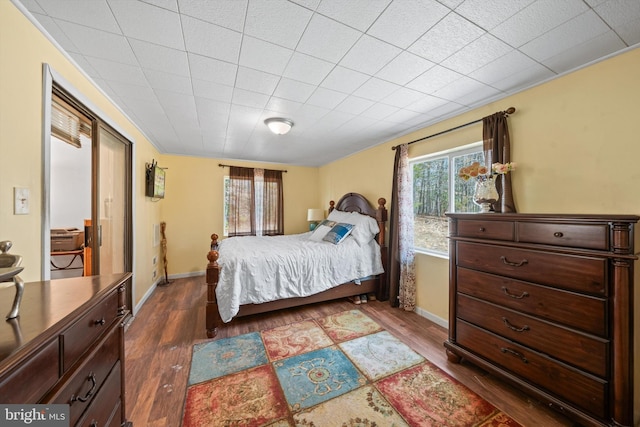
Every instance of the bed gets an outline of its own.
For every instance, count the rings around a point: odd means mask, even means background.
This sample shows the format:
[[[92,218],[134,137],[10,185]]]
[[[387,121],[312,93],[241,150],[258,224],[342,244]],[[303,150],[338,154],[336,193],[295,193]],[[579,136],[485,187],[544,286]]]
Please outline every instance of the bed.
[[[207,256],[209,262],[206,269],[207,296],[206,305],[206,333],[209,338],[215,337],[220,327],[238,317],[269,312],[281,309],[365,294],[372,294],[383,300],[385,278],[384,267],[386,262],[385,227],[387,219],[386,200],[380,197],[376,208],[363,196],[357,193],[347,193],[336,203],[330,202],[328,219],[339,223],[337,228],[347,222],[355,223],[351,234],[338,244],[327,243],[337,236],[330,231],[321,243],[317,238],[320,228],[333,225],[326,222],[319,225],[314,231],[296,235],[255,237],[250,236],[226,239],[219,242],[216,234],[211,235],[211,249]],[[324,273],[317,269],[339,271],[340,281],[332,283],[318,279]],[[354,260],[355,266],[345,265],[345,251],[362,252],[370,255],[357,255],[365,258]],[[372,231],[370,224],[375,225],[375,237],[369,242],[362,238],[364,229]],[[316,282],[311,289],[305,288],[309,282]],[[289,242],[294,245],[294,250],[286,249]],[[335,261],[328,257],[342,258],[342,261]],[[373,257],[371,261],[365,260],[366,256]],[[376,274],[362,274],[370,271]],[[292,252],[297,254],[294,260]],[[254,281],[254,275],[260,278]]]

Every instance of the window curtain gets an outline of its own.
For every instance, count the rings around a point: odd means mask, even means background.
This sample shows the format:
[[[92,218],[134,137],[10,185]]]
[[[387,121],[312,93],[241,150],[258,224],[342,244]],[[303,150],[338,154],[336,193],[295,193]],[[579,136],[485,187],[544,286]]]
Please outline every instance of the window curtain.
[[[264,170],[263,175],[262,226],[262,235],[284,235],[283,202],[283,198],[282,171],[274,170]]]
[[[389,295],[392,306],[399,306],[405,310],[410,311],[415,310],[416,294],[416,285],[413,243],[413,191],[411,173],[408,161],[408,144],[397,146],[394,164],[394,172],[390,221],[390,231],[389,276]]]
[[[510,140],[507,119],[508,115],[504,112],[498,112],[483,118],[483,149],[486,163],[489,167],[494,163],[506,163],[510,162]],[[498,201],[492,205],[494,212],[515,213],[516,209],[513,197],[510,174],[502,174],[496,181],[496,188],[500,197]]]
[[[229,199],[228,232],[230,237],[235,236],[240,236],[255,235],[256,231],[255,212],[254,168],[246,168],[230,166]]]

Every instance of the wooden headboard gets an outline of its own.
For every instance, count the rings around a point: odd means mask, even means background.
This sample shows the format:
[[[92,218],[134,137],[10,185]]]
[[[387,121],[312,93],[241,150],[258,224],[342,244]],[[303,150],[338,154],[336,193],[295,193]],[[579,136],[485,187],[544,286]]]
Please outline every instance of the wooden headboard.
[[[387,218],[386,199],[382,198],[378,198],[378,207],[374,208],[366,198],[360,194],[356,193],[347,193],[341,197],[337,204],[333,201],[330,201],[329,213],[330,212],[335,209],[347,212],[356,212],[370,216],[376,219],[379,225],[380,231],[379,235],[377,237],[378,243],[383,247],[385,243],[385,230]]]

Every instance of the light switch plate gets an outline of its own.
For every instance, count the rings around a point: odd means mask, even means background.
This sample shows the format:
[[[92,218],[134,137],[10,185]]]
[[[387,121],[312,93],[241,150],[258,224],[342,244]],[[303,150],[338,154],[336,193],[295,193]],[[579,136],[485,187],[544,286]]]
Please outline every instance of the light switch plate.
[[[24,215],[29,213],[29,205],[30,193],[28,188],[24,188],[14,187],[14,215]]]

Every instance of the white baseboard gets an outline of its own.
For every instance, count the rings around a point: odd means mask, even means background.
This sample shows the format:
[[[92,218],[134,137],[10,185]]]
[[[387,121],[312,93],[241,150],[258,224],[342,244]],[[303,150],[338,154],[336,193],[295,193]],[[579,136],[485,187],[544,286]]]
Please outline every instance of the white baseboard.
[[[203,276],[205,275],[205,271],[195,271],[197,272],[193,272],[176,274],[168,275],[169,279],[175,279],[192,277]]]
[[[449,327],[448,321],[425,310],[418,307],[417,306],[415,312],[422,317],[423,317],[437,324],[438,325],[448,329]]]

